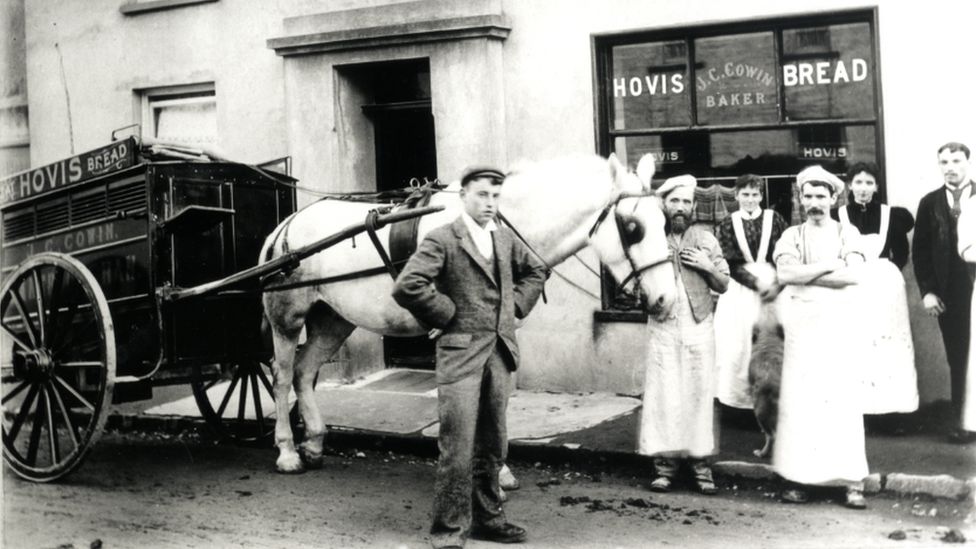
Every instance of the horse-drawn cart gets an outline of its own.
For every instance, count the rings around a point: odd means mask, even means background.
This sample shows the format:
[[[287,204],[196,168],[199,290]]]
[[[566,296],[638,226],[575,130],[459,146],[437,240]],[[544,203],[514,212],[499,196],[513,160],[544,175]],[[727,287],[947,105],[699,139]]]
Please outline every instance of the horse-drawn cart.
[[[257,265],[263,239],[296,208],[294,179],[276,171],[238,163],[149,152],[136,138],[129,139],[0,180],[0,246],[0,364],[2,368],[3,459],[19,476],[36,481],[53,481],[77,467],[103,430],[110,404],[149,399],[155,386],[190,383],[201,414],[220,436],[240,442],[266,439],[274,430],[270,343],[261,330],[261,277],[293,268],[302,259],[370,228],[430,213],[438,208],[423,208],[391,213],[373,213],[370,219],[269,262]]]

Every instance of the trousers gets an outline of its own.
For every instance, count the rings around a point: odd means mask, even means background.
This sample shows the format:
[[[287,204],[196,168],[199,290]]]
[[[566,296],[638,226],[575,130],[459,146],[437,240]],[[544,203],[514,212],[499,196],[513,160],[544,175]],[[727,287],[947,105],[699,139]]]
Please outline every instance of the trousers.
[[[501,503],[498,481],[499,470],[507,455],[507,429],[506,414],[511,382],[511,374],[507,365],[511,359],[501,344],[497,342],[484,368],[455,381],[438,385],[439,457],[436,472],[433,521],[430,532],[433,547],[464,545],[473,524],[491,526],[503,525],[506,521]]]
[[[938,318],[950,373],[952,403],[956,421],[960,420],[965,392],[969,350],[970,344],[971,302],[973,290],[973,284],[963,264],[954,269],[949,278],[946,296],[942,296],[946,309]]]

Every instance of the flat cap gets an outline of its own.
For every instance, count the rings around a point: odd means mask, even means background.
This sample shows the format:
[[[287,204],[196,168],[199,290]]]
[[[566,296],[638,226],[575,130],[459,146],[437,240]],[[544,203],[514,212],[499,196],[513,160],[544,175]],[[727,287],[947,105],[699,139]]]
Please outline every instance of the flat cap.
[[[481,178],[492,178],[501,181],[505,180],[505,174],[499,169],[486,165],[475,165],[465,168],[460,181],[462,186],[473,180]]]
[[[656,195],[663,198],[670,194],[674,189],[687,187],[696,188],[697,186],[697,181],[695,177],[689,174],[685,174],[666,179],[664,183],[656,190]]]
[[[801,171],[797,176],[797,185],[801,190],[805,183],[817,181],[829,184],[833,187],[835,195],[843,192],[845,186],[842,180],[832,173],[817,165],[813,165]]]

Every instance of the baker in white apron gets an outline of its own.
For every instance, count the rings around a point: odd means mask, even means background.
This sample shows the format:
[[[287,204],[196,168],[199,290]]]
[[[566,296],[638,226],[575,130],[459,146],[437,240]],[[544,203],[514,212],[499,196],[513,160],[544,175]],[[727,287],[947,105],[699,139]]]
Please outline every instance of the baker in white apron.
[[[782,493],[783,502],[800,503],[807,501],[806,485],[842,486],[846,489],[845,506],[864,509],[863,480],[869,473],[866,456],[861,405],[859,401],[859,376],[855,369],[860,358],[846,352],[857,337],[857,325],[849,312],[856,306],[849,299],[861,279],[851,269],[864,265],[864,254],[857,248],[861,241],[857,232],[830,219],[827,212],[845,186],[835,175],[817,165],[798,173],[797,182],[801,190],[801,203],[807,215],[805,223],[787,229],[775,246],[774,254],[779,280],[787,286],[780,301],[779,316],[784,326],[785,342],[776,442],[773,451],[773,468],[793,486]]]
[[[749,266],[758,263],[771,263],[771,249],[787,226],[785,220],[773,210],[763,210],[759,206],[763,196],[764,181],[761,177],[746,173],[735,181],[735,196],[740,208],[718,226],[716,233],[731,271],[731,279],[727,292],[719,297],[714,317],[717,384],[716,395],[721,403],[735,408],[752,409],[753,405],[748,379],[748,369],[752,348],[752,330],[760,308],[762,291],[769,299],[775,296],[779,289],[768,282],[757,280]]]

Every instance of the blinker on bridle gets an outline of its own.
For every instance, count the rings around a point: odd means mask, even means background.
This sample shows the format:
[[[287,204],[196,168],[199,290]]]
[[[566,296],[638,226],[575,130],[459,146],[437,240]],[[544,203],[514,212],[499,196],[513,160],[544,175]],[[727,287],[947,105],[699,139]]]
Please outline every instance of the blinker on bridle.
[[[588,234],[589,239],[593,236],[613,209],[615,224],[624,254],[631,266],[632,271],[624,280],[619,283],[619,287],[624,288],[632,279],[640,283],[642,273],[671,260],[670,253],[664,256],[639,267],[630,252],[630,248],[643,240],[645,233],[644,228],[634,215],[620,214],[616,207],[619,201],[625,198],[636,198],[633,210],[635,212],[642,195],[624,195],[607,205],[601,212]]]

